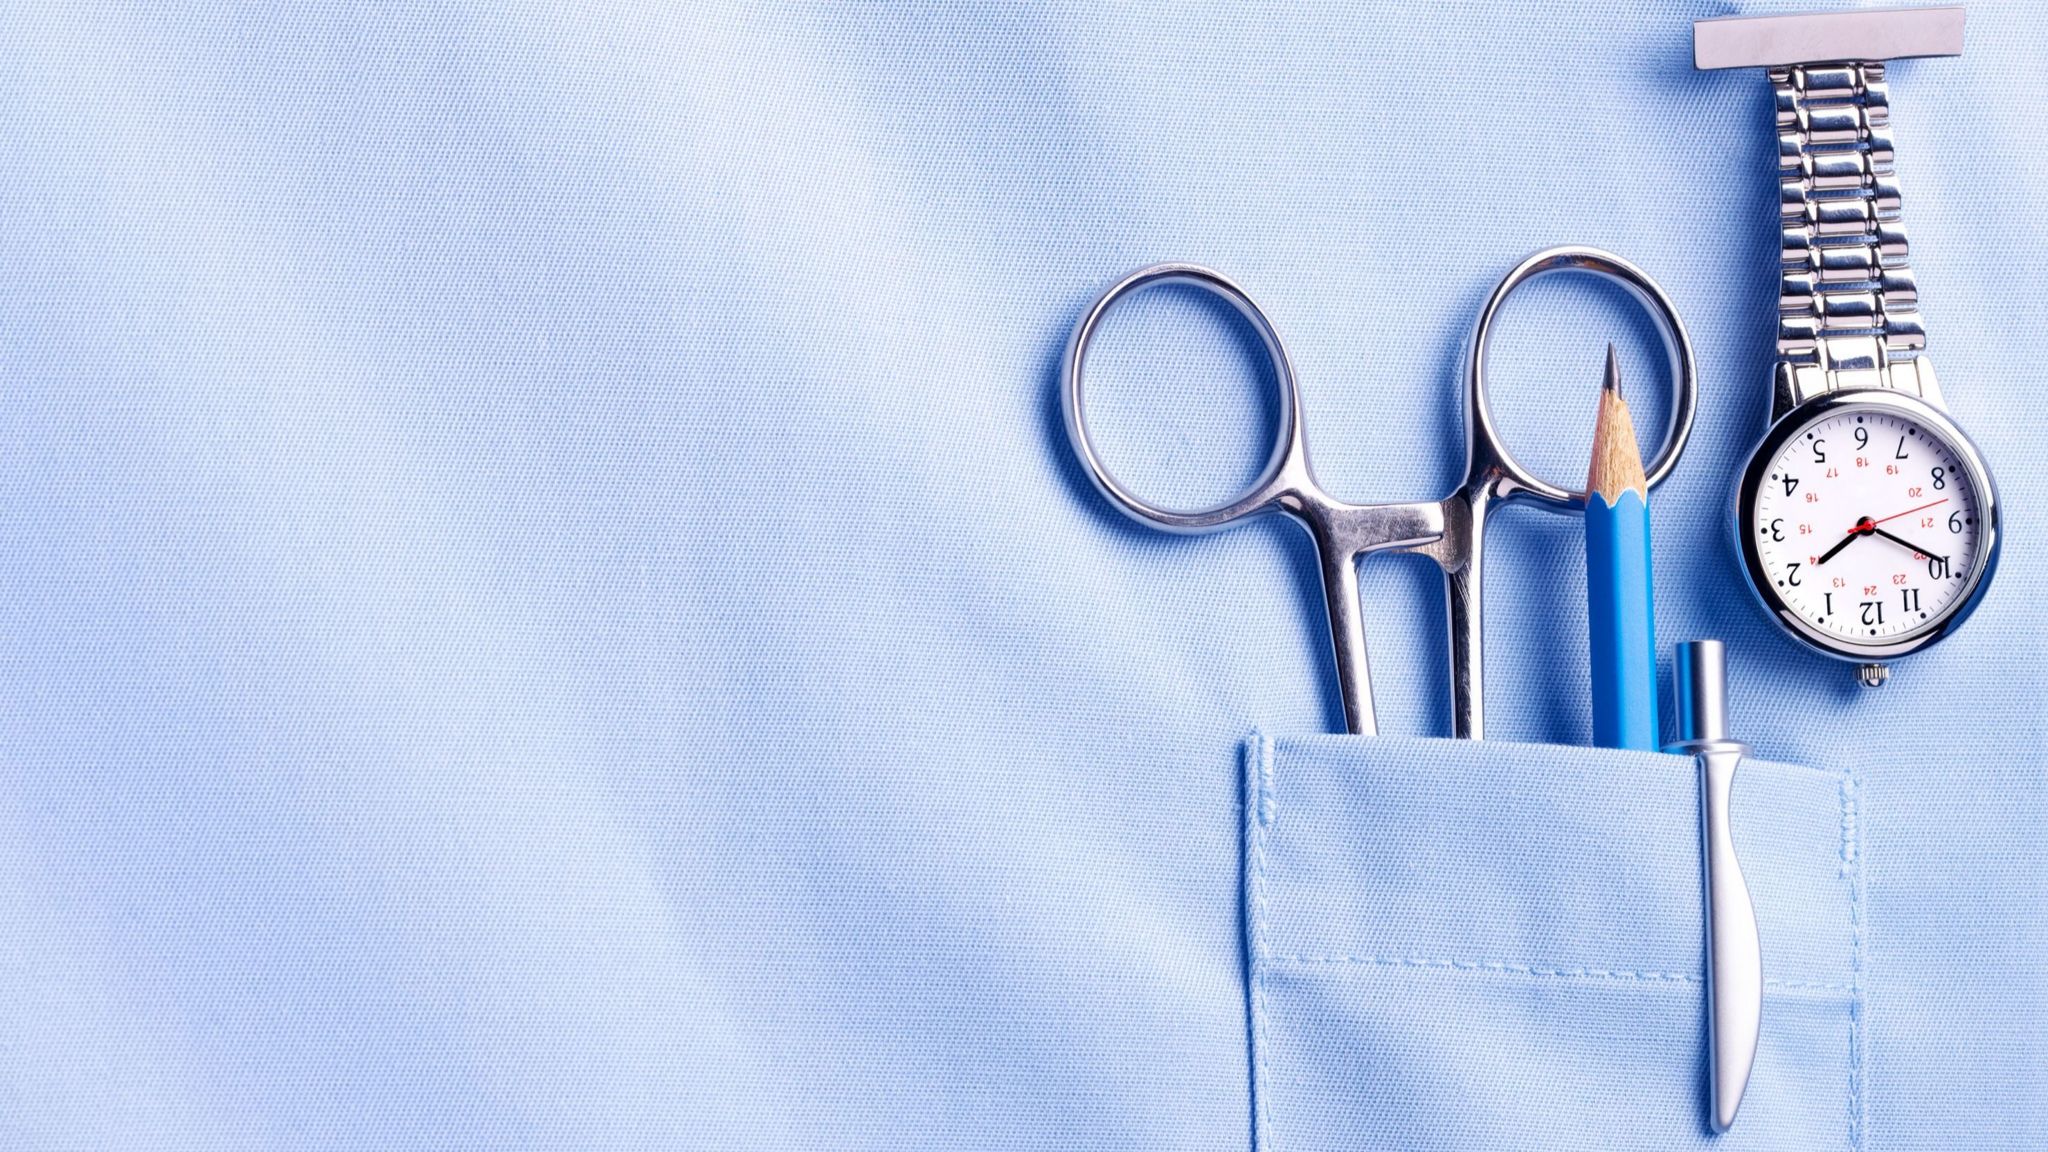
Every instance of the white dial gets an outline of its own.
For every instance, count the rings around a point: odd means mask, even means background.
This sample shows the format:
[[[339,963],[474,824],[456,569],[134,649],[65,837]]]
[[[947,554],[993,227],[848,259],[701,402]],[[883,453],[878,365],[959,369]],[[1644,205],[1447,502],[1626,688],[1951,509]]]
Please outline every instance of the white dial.
[[[1970,588],[1982,525],[1980,500],[1958,450],[1938,433],[1905,413],[1878,407],[1839,407],[1826,412],[1785,439],[1758,483],[1749,527],[1768,586],[1763,591],[1814,629],[1847,644],[1884,645],[1936,626],[1963,601]]]

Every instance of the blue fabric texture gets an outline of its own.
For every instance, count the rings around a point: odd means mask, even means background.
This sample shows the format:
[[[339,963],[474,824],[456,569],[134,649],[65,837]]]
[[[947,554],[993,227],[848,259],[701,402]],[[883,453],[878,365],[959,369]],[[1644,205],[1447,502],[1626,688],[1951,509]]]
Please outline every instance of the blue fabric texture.
[[[1753,604],[1728,535],[1731,484],[1766,415],[1778,258],[1770,98],[1761,74],[1693,72],[1688,22],[1718,3],[808,5],[444,2],[392,6],[26,3],[0,4],[0,1148],[1029,1148],[1668,1147],[1704,1142],[1694,804],[1682,761],[1563,747],[1590,739],[1580,523],[1510,507],[1487,541],[1488,730],[1503,746],[1448,746],[1441,582],[1427,560],[1372,560],[1362,571],[1383,740],[1322,737],[1342,724],[1310,547],[1284,520],[1177,538],[1126,522],[1088,485],[1059,426],[1056,367],[1070,325],[1108,282],[1155,259],[1200,260],[1242,281],[1289,343],[1320,479],[1350,500],[1437,498],[1461,475],[1458,370],[1476,307],[1522,255],[1561,241],[1609,247],[1651,272],[1678,302],[1699,353],[1702,414],[1684,462],[1653,498],[1660,636],[1729,642],[1735,729],[1763,757],[1738,796],[1773,981],[1758,1079],[1729,1147],[1925,1149],[2037,1147],[2048,1122],[2048,770],[2044,770],[2042,333],[2048,330],[2048,8],[2032,0],[1974,7],[1965,57],[1893,66],[1898,163],[1933,362],[2002,485],[2004,570],[1972,622],[1872,692],[1780,635]],[[1213,302],[1165,291],[1115,312],[1093,365],[1091,418],[1118,474],[1152,499],[1199,505],[1255,475],[1274,420],[1253,339]],[[1663,425],[1655,344],[1619,294],[1558,278],[1515,298],[1496,337],[1496,420],[1532,467],[1576,487],[1610,339],[1646,440]],[[1244,806],[1248,767],[1271,762],[1271,824]]]

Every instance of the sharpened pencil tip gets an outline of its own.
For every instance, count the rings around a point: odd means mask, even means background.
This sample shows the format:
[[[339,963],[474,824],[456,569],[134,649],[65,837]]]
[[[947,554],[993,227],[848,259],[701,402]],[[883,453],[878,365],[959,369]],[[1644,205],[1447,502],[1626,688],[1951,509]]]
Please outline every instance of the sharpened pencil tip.
[[[1611,508],[1623,491],[1634,490],[1647,501],[1647,484],[1628,406],[1620,391],[1620,377],[1617,354],[1610,343],[1593,439],[1593,452],[1588,474],[1587,492],[1601,494]]]

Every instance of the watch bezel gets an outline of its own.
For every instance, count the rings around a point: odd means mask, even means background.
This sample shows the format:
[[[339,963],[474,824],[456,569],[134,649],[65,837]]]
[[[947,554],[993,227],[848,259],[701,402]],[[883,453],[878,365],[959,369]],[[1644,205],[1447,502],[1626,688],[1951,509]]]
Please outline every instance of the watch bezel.
[[[1924,649],[1944,638],[1971,615],[1988,589],[2000,552],[1997,494],[1989,469],[1975,443],[1941,410],[1911,394],[1881,388],[1833,391],[1799,404],[1774,421],[1748,459],[1735,494],[1738,548],[1753,596],[1768,615],[1803,645],[1837,659],[1860,663],[1887,660]],[[1935,431],[1954,448],[1978,497],[1980,527],[1971,575],[1964,589],[1936,620],[1909,635],[1866,644],[1848,640],[1814,626],[1776,597],[1757,542],[1754,504],[1763,479],[1784,445],[1815,420],[1845,409],[1878,409],[1901,415]]]

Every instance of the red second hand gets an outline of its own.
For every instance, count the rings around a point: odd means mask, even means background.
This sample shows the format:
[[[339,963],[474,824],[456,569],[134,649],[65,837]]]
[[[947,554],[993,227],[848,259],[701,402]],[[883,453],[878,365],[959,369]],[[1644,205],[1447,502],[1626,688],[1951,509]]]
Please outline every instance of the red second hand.
[[[1870,521],[1873,525],[1882,523],[1947,502],[1948,498],[1942,498],[1923,505],[1879,519]]]
[[[1919,511],[1947,502],[1947,498],[1943,498],[1924,505],[1880,519],[1873,520],[1868,518],[1859,519],[1857,523],[1845,532],[1845,535],[1853,535],[1869,527]]]

